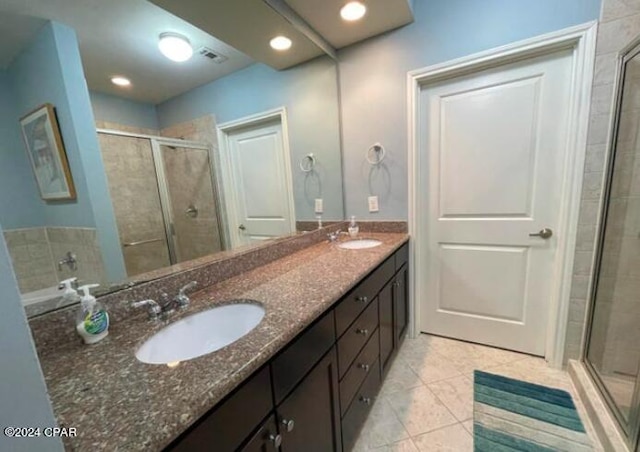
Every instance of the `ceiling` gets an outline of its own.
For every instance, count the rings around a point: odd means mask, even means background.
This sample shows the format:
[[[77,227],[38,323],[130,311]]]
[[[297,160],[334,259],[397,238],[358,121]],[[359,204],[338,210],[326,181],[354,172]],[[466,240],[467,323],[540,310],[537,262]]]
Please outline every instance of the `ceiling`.
[[[304,21],[334,48],[340,48],[409,23],[413,20],[409,0],[365,0],[369,11],[362,21],[348,24],[340,19],[339,10],[347,0],[285,0],[298,18],[285,17],[274,10],[263,0],[121,0],[2,0],[0,7],[0,67],[6,67],[28,43],[47,19],[69,25],[77,34],[86,78],[90,89],[146,103],[157,104],[192,89],[244,68],[258,60],[280,71],[325,54],[305,33]],[[219,64],[197,54],[187,62],[175,63],[165,58],[156,47],[159,34],[166,31],[177,32],[189,38],[195,50],[205,46],[226,57],[226,61]],[[293,40],[292,48],[284,52],[274,51],[269,45],[269,40],[280,33]],[[122,75],[132,80],[132,87],[122,89],[110,83],[112,75]]]
[[[334,48],[339,49],[387,31],[409,24],[414,20],[412,10],[407,0],[366,0],[367,12],[362,20],[355,22],[346,22],[340,19],[340,10],[346,2],[345,0],[285,0],[289,5],[317,32],[325,38]]]
[[[257,60],[279,70],[288,68],[324,54],[325,53],[286,19],[280,15],[262,0],[189,0],[150,0],[155,4],[165,9],[225,41]],[[272,49],[269,44],[270,39],[281,34],[290,38],[294,44],[287,52],[279,52]],[[325,0],[307,0],[321,3]]]
[[[46,19],[66,24],[76,30],[86,78],[90,89],[152,104],[156,104],[196,87],[246,67],[254,62],[251,58],[185,21],[144,0],[3,0],[0,9],[0,63],[4,66],[22,50]],[[163,56],[157,48],[157,36],[164,31],[178,32],[188,37],[195,49],[206,46],[228,58],[225,62],[218,64],[198,55],[183,63],[174,63]],[[112,75],[123,75],[131,79],[133,85],[127,89],[118,88],[109,82]],[[33,16],[41,19],[34,21]]]

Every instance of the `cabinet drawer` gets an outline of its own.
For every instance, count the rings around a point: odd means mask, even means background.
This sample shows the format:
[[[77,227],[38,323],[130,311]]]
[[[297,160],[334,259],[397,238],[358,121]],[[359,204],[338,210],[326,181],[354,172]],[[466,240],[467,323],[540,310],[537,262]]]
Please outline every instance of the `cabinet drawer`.
[[[351,364],[367,342],[371,336],[376,331],[378,324],[378,299],[376,298],[347,330],[338,342],[338,366],[340,378],[342,378]]]
[[[348,451],[352,449],[361,428],[375,400],[380,384],[380,378],[379,361],[376,361],[373,366],[359,391],[357,393],[351,405],[342,420],[343,450]]]
[[[395,270],[398,271],[402,266],[408,262],[409,248],[409,244],[405,243],[401,248],[397,250],[394,256],[395,258]]]
[[[334,344],[336,339],[335,330],[334,314],[332,310],[315,324],[301,335],[276,358],[271,362],[275,401],[278,405],[295,386],[303,378]]]
[[[344,415],[352,400],[357,391],[373,367],[379,356],[379,332],[377,329],[360,353],[356,358],[351,366],[343,378],[340,383],[340,392],[341,414]]]
[[[370,304],[380,290],[393,276],[395,272],[395,266],[394,255],[383,263],[367,277],[355,288],[348,294],[343,299],[336,308],[336,330],[338,336],[341,336],[362,311]]]
[[[215,443],[216,452],[229,452],[237,450],[241,445],[260,424],[273,408],[271,397],[271,380],[268,366],[266,366],[252,377],[230,396],[208,414],[202,417],[200,421],[166,450],[175,451],[209,451]]]

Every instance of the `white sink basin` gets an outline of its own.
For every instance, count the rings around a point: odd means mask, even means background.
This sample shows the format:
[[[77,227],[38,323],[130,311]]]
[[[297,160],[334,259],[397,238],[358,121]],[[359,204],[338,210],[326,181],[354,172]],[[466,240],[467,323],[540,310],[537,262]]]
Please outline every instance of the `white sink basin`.
[[[351,240],[340,243],[338,245],[340,248],[353,250],[362,249],[372,248],[381,245],[382,243],[381,241],[373,239],[358,239],[354,240]]]
[[[255,304],[239,303],[217,307],[187,317],[169,325],[147,340],[136,352],[135,357],[142,362],[152,364],[163,364],[176,365],[180,362],[198,357],[220,349],[236,341],[254,329],[261,321],[265,314],[264,308]]]

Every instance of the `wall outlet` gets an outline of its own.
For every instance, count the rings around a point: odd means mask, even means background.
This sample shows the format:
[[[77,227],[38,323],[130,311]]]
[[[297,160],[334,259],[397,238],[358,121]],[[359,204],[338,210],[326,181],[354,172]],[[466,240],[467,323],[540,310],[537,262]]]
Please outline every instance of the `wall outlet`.
[[[369,197],[368,198],[368,202],[369,212],[372,213],[379,212],[379,208],[378,197],[376,196],[371,196]]]
[[[316,198],[315,201],[315,212],[316,214],[320,214],[323,213],[323,199],[321,198]]]

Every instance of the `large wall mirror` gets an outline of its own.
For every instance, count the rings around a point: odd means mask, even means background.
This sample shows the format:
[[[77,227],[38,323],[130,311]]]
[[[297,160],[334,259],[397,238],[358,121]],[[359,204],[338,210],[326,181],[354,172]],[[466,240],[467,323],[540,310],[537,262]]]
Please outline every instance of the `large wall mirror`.
[[[158,270],[282,236],[313,227],[321,214],[323,222],[344,220],[337,73],[334,61],[301,34],[296,34],[290,53],[275,51],[253,33],[257,17],[225,27],[225,38],[235,32],[245,46],[254,46],[267,62],[284,62],[267,65],[218,38],[212,28],[205,31],[146,0],[82,1],[66,0],[6,1],[0,9],[0,220],[25,304],[36,303],[58,295],[58,282],[75,276],[81,284],[97,282],[106,290],[159,275]],[[165,33],[187,39],[194,54],[184,62],[172,61],[159,50],[159,38]],[[231,12],[234,2],[227,0],[225,8]]]

